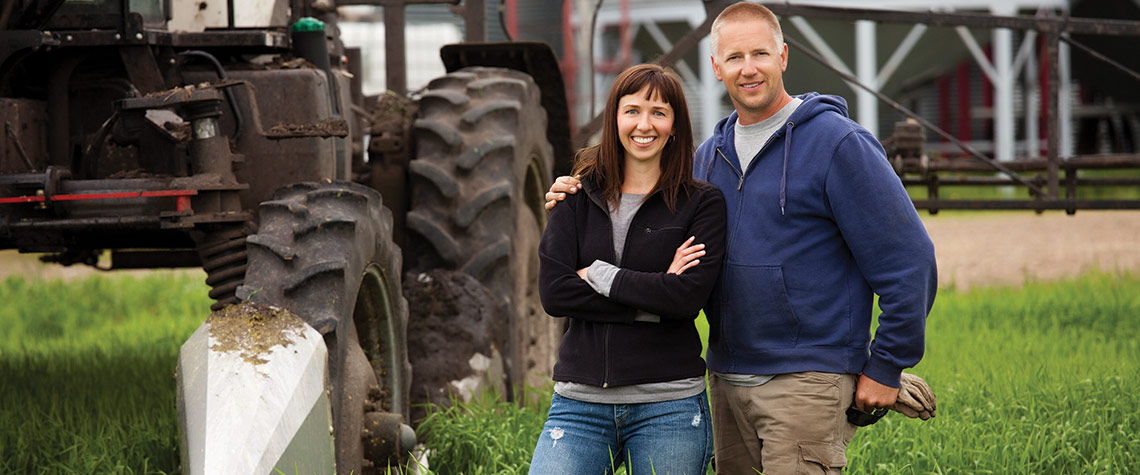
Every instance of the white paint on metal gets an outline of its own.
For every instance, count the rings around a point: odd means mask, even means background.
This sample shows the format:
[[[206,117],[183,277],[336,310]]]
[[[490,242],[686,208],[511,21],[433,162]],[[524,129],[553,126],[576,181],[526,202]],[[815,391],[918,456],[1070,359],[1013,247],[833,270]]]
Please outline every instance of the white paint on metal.
[[[1015,81],[1024,70],[1029,60],[1035,53],[1036,38],[1037,34],[1033,29],[1026,32],[1018,51],[1013,61],[1012,72]]]
[[[202,0],[193,2],[185,1],[171,2],[170,10],[171,18],[167,24],[168,30],[184,32],[201,32],[209,28],[224,28],[228,26],[228,9],[226,0]],[[251,28],[277,26],[287,26],[289,19],[289,2],[284,0],[243,0],[234,3],[234,26],[238,28]]]
[[[247,28],[273,26],[286,26],[289,21],[289,2],[284,0],[243,0],[234,2],[234,18],[235,26],[239,28]]]
[[[1013,32],[1007,28],[997,28],[993,30],[991,44],[993,59],[993,65],[996,72],[996,77],[993,84],[994,90],[994,122],[995,158],[1000,161],[1008,161],[1015,159],[1013,147],[1015,129],[1013,88],[1014,80],[1012,69],[1013,58],[1012,45],[1012,38]],[[997,3],[991,6],[991,14],[1005,16],[1015,15],[1017,10],[1010,5]]]
[[[697,130],[693,131],[700,134],[695,140],[702,141],[708,137],[712,137],[717,123],[723,115],[720,109],[721,99],[725,93],[725,89],[717,79],[712,66],[712,55],[710,41],[707,36],[699,41],[699,57],[704,60],[700,63],[700,91],[701,96],[700,103],[702,121],[698,124],[694,124]]]
[[[903,40],[892,54],[879,72],[877,78],[880,87],[887,84],[902,62],[906,58],[916,45],[928,28],[925,24],[916,24],[911,29]]]
[[[880,88],[877,71],[876,42],[876,23],[866,20],[859,20],[855,22],[856,46],[856,76],[860,82],[872,90],[877,92]],[[857,121],[874,136],[878,137],[878,99],[872,92],[860,87],[855,87]]]
[[[997,72],[995,67],[986,57],[984,52],[970,32],[969,29],[963,26],[957,26],[955,30],[969,51],[983,73],[992,81],[996,81]]]
[[[171,18],[167,24],[167,28],[172,31],[187,32],[200,32],[212,27],[224,27],[227,23],[227,2],[223,0],[203,0],[195,2],[183,1],[171,2],[170,11]]]
[[[673,45],[664,33],[656,23],[646,22],[641,25],[662,51],[672,51]],[[692,69],[683,58],[674,63],[674,68],[685,82],[689,84],[696,84],[699,82],[697,76]]]
[[[797,28],[808,42],[815,48],[816,52],[826,59],[829,64],[839,70],[849,75],[855,75],[847,65],[810,24],[804,17],[794,16],[789,20]]]
[[[334,473],[334,461],[329,408],[325,387],[327,351],[320,333],[304,323],[290,337],[294,342],[287,346],[275,346],[260,356],[266,362],[255,365],[243,359],[239,351],[223,351],[216,349],[218,341],[209,335],[209,321],[202,324],[182,346],[178,366],[178,403],[182,441],[182,467],[185,474],[272,474],[279,459],[314,461],[316,466],[298,468],[304,473]],[[304,454],[285,453],[295,438],[322,441],[316,444],[300,444]],[[324,414],[314,414],[325,422],[306,426],[309,433],[298,433],[305,421],[315,410],[322,408]],[[293,473],[295,467],[284,467],[285,473]]]
[[[1059,127],[1058,155],[1063,158],[1072,157],[1074,152],[1072,136],[1073,132],[1072,117],[1072,105],[1074,101],[1071,81],[1070,58],[1070,46],[1063,41],[1059,43],[1058,60],[1060,78],[1058,107]]]

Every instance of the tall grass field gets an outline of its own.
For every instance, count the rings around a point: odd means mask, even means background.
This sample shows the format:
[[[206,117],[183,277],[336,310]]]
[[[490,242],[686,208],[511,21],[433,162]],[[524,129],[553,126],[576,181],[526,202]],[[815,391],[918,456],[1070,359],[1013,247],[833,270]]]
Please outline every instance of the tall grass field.
[[[859,430],[848,451],[848,473],[887,474],[1087,474],[1136,473],[1140,468],[1140,276],[1096,273],[1065,282],[1029,283],[1020,288],[974,289],[968,293],[942,290],[928,322],[927,355],[913,372],[925,378],[938,395],[937,418],[923,422],[892,413],[875,425]],[[207,289],[197,275],[160,273],[141,277],[95,277],[67,283],[10,277],[0,282],[0,473],[8,474],[177,473],[179,461],[173,373],[179,346],[208,314]],[[430,451],[427,472],[438,474],[524,474],[544,418],[550,388],[539,389],[539,403],[521,407],[488,399],[432,411],[417,429]]]

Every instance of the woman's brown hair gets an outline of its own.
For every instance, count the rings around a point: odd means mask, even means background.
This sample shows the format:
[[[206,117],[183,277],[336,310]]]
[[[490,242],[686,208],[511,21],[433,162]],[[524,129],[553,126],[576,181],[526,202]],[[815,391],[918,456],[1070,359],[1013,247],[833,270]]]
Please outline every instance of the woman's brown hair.
[[[603,118],[602,135],[599,144],[577,152],[573,174],[590,178],[598,184],[603,202],[618,205],[620,199],[624,169],[624,149],[618,136],[617,125],[618,104],[622,97],[637,93],[648,86],[647,98],[657,97],[672,107],[674,118],[672,136],[662,150],[661,173],[655,188],[661,191],[665,202],[671,211],[675,209],[678,194],[682,191],[688,193],[692,183],[692,160],[694,145],[690,118],[681,81],[673,71],[654,64],[641,64],[628,68],[617,77],[608,97]]]

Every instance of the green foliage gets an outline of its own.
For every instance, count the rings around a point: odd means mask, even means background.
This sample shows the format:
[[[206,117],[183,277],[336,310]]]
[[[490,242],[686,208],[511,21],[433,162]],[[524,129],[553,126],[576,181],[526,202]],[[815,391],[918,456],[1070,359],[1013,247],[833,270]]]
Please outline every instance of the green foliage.
[[[429,468],[434,474],[503,475],[526,472],[548,411],[551,391],[529,391],[515,399],[528,402],[523,405],[503,401],[493,394],[485,394],[466,403],[453,399],[450,408],[428,408],[428,414],[420,423],[417,432],[430,450],[428,460]]]
[[[1029,282],[1023,289],[979,289],[966,294],[947,292],[940,294],[928,323],[926,357],[913,372],[925,378],[938,396],[938,417],[929,421],[908,420],[895,413],[857,434],[848,451],[852,473],[1127,473],[1140,463],[1140,347],[1140,279],[1130,275],[1092,274],[1077,280],[1050,284]]]
[[[1140,463],[1140,276],[1093,273],[1076,280],[1052,283],[1027,283],[1024,287],[941,291],[928,324],[926,357],[913,372],[925,378],[938,395],[938,417],[929,421],[909,420],[896,413],[857,433],[848,451],[849,473],[923,474],[928,473],[1127,473]],[[169,473],[178,471],[178,443],[173,374],[178,347],[209,312],[205,286],[195,276],[160,274],[143,278],[95,278],[70,283],[30,281],[12,277],[0,284],[0,377],[0,473]],[[430,452],[430,474],[524,474],[543,422],[549,399],[549,388],[520,398],[532,402],[522,407],[488,398],[431,410],[417,430]]]
[[[0,448],[0,473],[115,473],[136,474],[177,472],[180,459],[173,373],[179,347],[209,312],[207,289],[199,277],[166,273],[139,279],[98,277],[70,283],[41,281],[12,277],[0,282],[0,324],[5,329],[0,334]]]
[[[894,412],[874,425],[858,431],[848,450],[848,473],[888,474],[965,473],[1019,474],[1054,473],[1125,473],[1140,464],[1140,345],[1140,276],[1092,273],[1079,279],[1054,283],[1028,283],[1022,288],[976,289],[969,293],[941,291],[927,326],[927,353],[920,366],[910,371],[927,379],[938,396],[938,416],[930,421],[910,420]],[[512,464],[498,457],[494,465],[485,465],[474,454],[467,458],[431,459],[432,470],[450,466],[463,471],[437,473],[525,473],[530,453],[523,451]],[[438,430],[427,441],[428,448],[458,443],[450,440],[483,441],[477,429]],[[438,413],[436,417],[450,417],[456,425],[491,425],[480,420],[492,411],[488,408]],[[544,419],[537,418],[529,432],[522,431],[520,447],[532,447]],[[703,317],[697,321],[703,336],[708,332]],[[507,411],[526,412],[534,409],[512,409]]]

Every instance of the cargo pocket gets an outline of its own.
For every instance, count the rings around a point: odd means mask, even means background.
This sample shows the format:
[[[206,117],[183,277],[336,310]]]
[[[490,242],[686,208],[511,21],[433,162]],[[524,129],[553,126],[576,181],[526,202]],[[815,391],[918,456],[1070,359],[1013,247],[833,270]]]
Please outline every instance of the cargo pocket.
[[[844,448],[831,444],[819,444],[801,443],[799,446],[801,457],[796,471],[796,475],[819,474],[838,474],[847,463]]]

